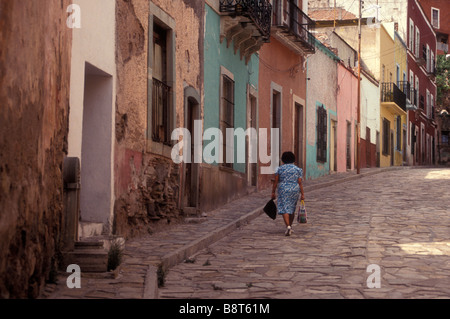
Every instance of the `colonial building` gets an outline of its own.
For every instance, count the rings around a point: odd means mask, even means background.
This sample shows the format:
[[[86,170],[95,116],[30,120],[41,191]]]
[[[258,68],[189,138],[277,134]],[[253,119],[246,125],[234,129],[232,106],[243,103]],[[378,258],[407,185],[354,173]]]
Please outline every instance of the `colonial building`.
[[[256,143],[246,143],[246,138],[231,136],[228,132],[243,132],[251,127],[257,129],[257,122],[259,66],[260,62],[256,53],[270,38],[271,17],[272,7],[267,0],[253,1],[240,1],[239,6],[233,1],[215,0],[206,2],[205,8],[204,59],[204,107],[203,128],[204,148],[203,161],[201,166],[200,197],[200,207],[202,211],[207,211],[217,207],[235,198],[246,194],[256,186],[257,171],[255,165],[248,160],[246,149],[257,147]]]
[[[330,168],[330,162],[336,161],[335,155],[334,151],[330,153],[330,143],[334,145],[335,137],[332,142],[330,138],[332,124],[337,123],[337,87],[338,83],[337,70],[337,65],[340,60],[337,55],[318,40],[315,38],[316,53],[308,58],[308,70],[307,75],[308,81],[307,88],[308,92],[307,101],[307,109],[306,116],[307,120],[306,129],[306,179],[312,179],[329,174]],[[353,133],[353,124],[352,122],[351,127]]]
[[[379,49],[378,54],[380,66],[380,78],[381,86],[380,99],[381,103],[380,112],[381,140],[381,150],[380,167],[395,166],[401,166],[403,163],[403,156],[406,152],[406,95],[408,92],[408,87],[406,84],[406,57],[401,46],[396,46],[396,36],[393,23],[389,24],[382,24],[379,29]]]
[[[419,3],[436,33],[437,46],[436,54],[442,62],[447,58],[449,45],[450,23],[450,2],[443,0],[419,0]],[[450,119],[449,115],[450,107],[450,93],[442,89],[441,96],[436,98],[435,111],[435,118],[437,126],[437,149],[436,160],[442,164],[448,164],[450,157],[450,145],[449,141],[450,131]]]
[[[437,91],[435,80],[436,35],[423,10],[417,0],[410,0],[407,2],[408,22],[407,36],[408,54],[409,81],[411,89],[410,98],[411,106],[408,111],[408,125],[410,133],[411,156],[409,160],[409,164],[414,165],[428,165],[436,163],[436,140],[437,136],[436,125],[434,114],[435,102]]]
[[[449,53],[449,46],[450,22],[450,2],[445,0],[419,0],[419,4],[421,5],[423,12],[424,12],[436,33],[437,47],[436,49],[437,55],[441,55]]]
[[[79,181],[67,180],[66,183],[78,183],[79,201],[78,211],[67,213],[79,215],[74,217],[73,231],[75,240],[105,234],[111,234],[114,218],[114,145],[116,94],[116,86],[117,82],[115,44],[116,46],[115,26],[116,2],[107,0],[94,1],[78,0],[73,3],[74,14],[79,13],[78,20],[73,29],[71,73],[69,127],[68,144],[68,155],[66,161],[66,170],[79,170]]]
[[[396,30],[398,35],[407,46],[407,70],[405,87],[411,89],[407,95],[406,154],[402,154],[402,160],[409,165],[422,165],[436,163],[436,124],[433,118],[433,110],[435,106],[436,88],[433,69],[435,64],[436,52],[436,34],[423,9],[418,0],[396,0],[392,1],[381,2],[377,5],[373,3],[368,5],[362,12],[363,19],[373,17],[384,24],[391,23],[397,24]],[[355,15],[359,15],[359,7],[353,4],[354,0],[336,0],[336,7],[344,7]],[[435,23],[437,23],[438,11],[435,10]],[[400,74],[401,82],[404,74]],[[446,40],[440,40],[442,44]],[[445,39],[445,35],[440,38]]]
[[[185,209],[195,213],[198,206],[199,172],[196,166],[189,166],[174,162],[172,158],[173,147],[182,137],[172,138],[172,131],[179,127],[191,126],[195,119],[202,119],[203,66],[204,1],[190,0],[153,1],[137,0],[128,1],[116,0],[116,51],[117,76],[115,114],[114,165],[114,215],[113,230],[115,234],[126,236],[150,232],[161,226],[177,221],[182,216]]]
[[[267,163],[262,162],[263,158],[259,159],[259,171],[258,188],[262,189],[269,186],[273,175],[262,172],[262,168],[276,167],[283,152],[290,151],[296,155],[296,164],[305,170],[306,158],[306,89],[307,57],[315,53],[315,46],[313,34],[314,28],[314,22],[307,16],[307,1],[277,1],[272,1],[271,29],[270,42],[266,44],[260,49],[258,57],[259,61],[259,88],[258,121],[259,128],[267,130],[268,142],[260,147],[264,148],[263,153],[271,155],[271,160]],[[279,129],[279,134],[275,141],[269,129]]]

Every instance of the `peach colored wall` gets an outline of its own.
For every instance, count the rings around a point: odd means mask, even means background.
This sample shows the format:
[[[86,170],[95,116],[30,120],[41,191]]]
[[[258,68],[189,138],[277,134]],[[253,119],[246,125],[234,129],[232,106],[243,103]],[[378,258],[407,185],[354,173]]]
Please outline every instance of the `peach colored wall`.
[[[260,64],[259,81],[259,100],[258,117],[259,128],[265,128],[270,129],[271,125],[271,102],[272,98],[271,87],[274,83],[282,88],[282,106],[281,125],[282,129],[280,131],[282,143],[281,148],[281,152],[288,151],[293,151],[293,113],[294,97],[296,96],[302,100],[306,100],[306,69],[304,69],[304,59],[286,47],[282,43],[271,37],[271,42],[263,45],[259,53]],[[261,189],[270,186],[271,175],[259,175],[258,187]],[[267,154],[270,154],[270,139],[268,134]],[[306,104],[302,105],[306,110]]]

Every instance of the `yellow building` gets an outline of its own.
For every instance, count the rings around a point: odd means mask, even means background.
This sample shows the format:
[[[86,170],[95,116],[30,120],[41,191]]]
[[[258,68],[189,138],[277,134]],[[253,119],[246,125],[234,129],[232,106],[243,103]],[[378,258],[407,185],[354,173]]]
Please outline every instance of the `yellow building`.
[[[381,98],[380,113],[380,167],[395,166],[401,166],[406,159],[407,121],[406,104],[406,94],[409,90],[406,75],[406,50],[403,41],[395,30],[393,24],[389,24],[380,26],[380,74],[381,90],[380,94]]]

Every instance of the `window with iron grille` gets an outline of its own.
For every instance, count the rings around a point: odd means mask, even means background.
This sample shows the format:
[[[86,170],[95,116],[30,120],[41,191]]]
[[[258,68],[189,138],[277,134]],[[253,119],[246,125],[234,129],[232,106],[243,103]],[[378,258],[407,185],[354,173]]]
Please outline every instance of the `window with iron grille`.
[[[320,162],[325,163],[327,160],[327,112],[324,107],[323,105],[318,107],[317,112],[317,161]]]
[[[171,144],[171,131],[170,120],[172,115],[171,112],[171,103],[170,99],[171,95],[171,88],[167,83],[167,34],[164,29],[155,24],[153,28],[153,67],[152,90],[152,139],[153,141],[169,145]]]
[[[390,121],[384,118],[383,120],[382,135],[383,133],[382,140],[383,138],[382,154],[386,156],[389,156],[389,145],[390,127]]]
[[[234,128],[234,82],[231,78],[226,75],[222,74],[222,91],[220,115],[220,129],[223,135],[223,139],[222,152],[223,155],[222,160],[222,166],[233,168],[233,163],[226,163],[226,156],[228,152],[232,152],[234,150],[229,149],[230,145],[227,146],[226,139],[226,128]]]

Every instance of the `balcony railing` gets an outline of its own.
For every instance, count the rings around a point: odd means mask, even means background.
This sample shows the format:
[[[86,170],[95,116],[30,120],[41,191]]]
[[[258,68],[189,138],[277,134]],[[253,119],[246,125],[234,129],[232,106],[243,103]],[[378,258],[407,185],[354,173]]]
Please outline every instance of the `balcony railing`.
[[[267,42],[270,40],[271,20],[272,10],[272,6],[268,0],[220,0],[220,12],[228,13],[232,15],[248,17],[255,25],[259,29],[264,40]]]
[[[312,34],[315,28],[315,22],[310,18],[295,4],[293,0],[288,0],[287,3],[284,1],[278,1],[274,3],[273,14],[273,26],[283,29],[290,37],[293,42],[300,42],[303,50],[308,53],[315,53],[315,44],[314,37]]]
[[[422,52],[417,52],[418,54],[416,56],[416,63],[423,66],[426,66],[427,61],[426,46],[424,45],[422,45]]]
[[[406,111],[406,94],[394,83],[382,83],[382,87],[381,102],[393,102],[403,110]],[[403,90],[403,86],[402,84],[402,88]]]
[[[153,77],[152,100],[152,137],[153,141],[169,145],[171,144],[170,119],[170,96],[171,88],[162,82],[154,78]]]

